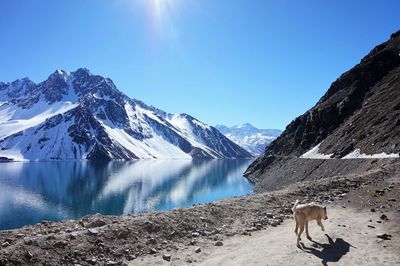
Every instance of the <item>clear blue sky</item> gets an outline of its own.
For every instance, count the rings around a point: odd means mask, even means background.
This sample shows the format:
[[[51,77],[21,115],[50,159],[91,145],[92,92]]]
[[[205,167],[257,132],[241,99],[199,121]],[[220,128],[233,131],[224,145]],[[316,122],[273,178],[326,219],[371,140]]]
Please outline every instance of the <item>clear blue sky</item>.
[[[169,112],[186,112],[209,124],[223,124],[230,125],[248,122],[258,127],[283,129],[293,119],[315,104],[336,78],[355,64],[375,46],[389,38],[390,34],[400,28],[400,1],[346,0],[325,1],[319,0],[289,1],[279,0],[54,0],[0,0],[0,81],[11,81],[23,77],[28,77],[37,82],[42,81],[57,68],[72,72],[80,67],[89,68],[93,73],[110,77],[123,93]]]

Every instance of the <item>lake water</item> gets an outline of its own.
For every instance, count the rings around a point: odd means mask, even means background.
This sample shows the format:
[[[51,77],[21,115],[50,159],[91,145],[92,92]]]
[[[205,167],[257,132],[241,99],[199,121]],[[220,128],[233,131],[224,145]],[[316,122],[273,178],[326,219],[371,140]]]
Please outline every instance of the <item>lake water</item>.
[[[113,162],[98,164],[87,162],[58,162],[0,163],[0,230],[16,228],[29,224],[34,224],[44,220],[56,220],[77,219],[85,215],[97,213],[113,215],[118,215],[141,212],[152,210],[167,210],[180,207],[248,194],[252,191],[252,184],[241,175],[253,160],[239,160],[144,160],[125,162]]]

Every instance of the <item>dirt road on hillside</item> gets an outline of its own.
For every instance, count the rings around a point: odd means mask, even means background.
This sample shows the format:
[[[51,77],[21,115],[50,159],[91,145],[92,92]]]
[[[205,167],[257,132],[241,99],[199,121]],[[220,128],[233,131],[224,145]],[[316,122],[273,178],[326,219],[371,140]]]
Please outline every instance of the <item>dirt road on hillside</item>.
[[[286,220],[281,226],[255,232],[250,236],[242,236],[238,235],[225,239],[222,246],[218,247],[213,245],[197,246],[189,247],[176,253],[171,253],[171,262],[163,260],[161,256],[147,256],[134,261],[133,265],[231,265],[267,265],[271,266],[278,265],[400,265],[400,228],[399,221],[400,213],[395,211],[386,214],[389,220],[381,220],[381,212],[359,211],[349,208],[329,207],[328,212],[329,219],[323,222],[326,229],[324,233],[313,221],[310,225],[310,234],[314,241],[309,241],[303,236],[303,245],[302,249],[297,248],[294,231],[294,220]],[[381,233],[392,234],[391,240],[382,240],[376,236]],[[197,254],[194,250],[199,246],[202,251]]]

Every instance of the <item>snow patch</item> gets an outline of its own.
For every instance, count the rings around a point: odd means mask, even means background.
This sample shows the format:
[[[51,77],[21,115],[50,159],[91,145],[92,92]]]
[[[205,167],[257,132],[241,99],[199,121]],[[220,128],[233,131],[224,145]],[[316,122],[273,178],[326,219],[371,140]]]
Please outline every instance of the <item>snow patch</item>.
[[[341,159],[363,159],[382,158],[399,158],[400,156],[399,154],[391,153],[392,154],[387,154],[383,152],[378,154],[370,154],[372,155],[362,154],[360,150],[361,149],[355,149],[354,151],[348,154]]]
[[[323,154],[319,153],[319,148],[321,144],[320,142],[318,145],[317,145],[313,148],[302,155],[301,154],[300,158],[313,159],[331,159],[331,156],[334,154]]]
[[[42,101],[35,105],[30,109],[23,109],[19,107],[7,104],[0,106],[0,140],[6,137],[31,127],[37,126],[43,122],[47,119],[53,116],[64,113],[78,106],[78,103],[64,102],[59,102],[49,105]]]
[[[153,137],[140,140],[136,139],[131,136],[123,129],[114,128],[110,127],[100,121],[98,122],[102,123],[106,131],[113,140],[117,142],[125,148],[133,152],[137,156],[141,159],[150,159],[155,158],[164,159],[168,158],[179,159],[191,159],[192,157],[188,154],[184,152],[176,146],[166,141],[160,136],[153,133]]]
[[[371,159],[378,158],[376,159],[387,158],[400,158],[400,155],[395,153],[388,154],[383,152],[378,154],[373,154],[369,155],[361,153],[360,149],[355,149],[355,150],[348,154],[342,158],[340,159]],[[321,144],[322,143],[320,143],[307,152],[300,156],[300,158],[313,159],[332,159],[332,154],[323,154],[319,153],[319,148]]]

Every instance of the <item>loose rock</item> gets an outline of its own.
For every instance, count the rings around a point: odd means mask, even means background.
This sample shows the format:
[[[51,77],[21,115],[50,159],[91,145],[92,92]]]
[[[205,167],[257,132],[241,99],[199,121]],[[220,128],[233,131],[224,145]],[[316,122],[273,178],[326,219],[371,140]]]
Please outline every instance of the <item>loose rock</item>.
[[[388,217],[384,214],[383,213],[380,217],[380,219],[384,220],[388,220]]]
[[[150,248],[152,249],[149,249],[149,254],[156,254],[157,252],[158,251],[154,248]]]
[[[381,234],[377,234],[376,236],[381,239],[387,240],[391,240],[391,236],[392,237],[390,234],[382,233]]]
[[[85,227],[90,228],[100,227],[106,225],[106,222],[100,219],[95,219],[95,220],[91,222]]]
[[[217,241],[215,244],[215,246],[223,246],[223,242],[221,241]]]
[[[99,231],[96,229],[88,229],[88,231],[90,235],[94,235],[95,236],[99,234]]]
[[[169,261],[171,260],[171,255],[169,254],[165,254],[162,256],[164,260]]]
[[[31,259],[33,258],[33,254],[29,251],[26,251],[25,256],[26,258]]]
[[[6,241],[7,242],[3,242],[1,245],[1,247],[4,247],[2,248],[10,246],[10,243]]]
[[[106,266],[112,266],[117,265],[117,262],[110,260],[109,259],[106,263]]]

